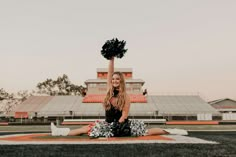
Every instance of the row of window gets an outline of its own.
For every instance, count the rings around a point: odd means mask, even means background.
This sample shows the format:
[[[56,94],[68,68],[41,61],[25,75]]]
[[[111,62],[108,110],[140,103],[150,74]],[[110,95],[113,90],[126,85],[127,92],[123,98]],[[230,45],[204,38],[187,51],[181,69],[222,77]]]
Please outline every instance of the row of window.
[[[107,77],[107,73],[98,73],[97,76],[100,77]],[[126,77],[132,77],[132,73],[124,73],[122,74]]]
[[[106,86],[106,84],[102,83],[91,83],[87,85],[89,86],[87,87],[94,87],[92,88],[99,86],[99,87],[104,86]],[[128,87],[133,86],[140,87],[141,85],[142,84],[134,83],[130,84],[132,83],[126,83],[127,88]]]
[[[126,88],[127,91],[131,91],[140,92],[142,90],[139,88],[132,88],[134,89],[130,88]],[[108,89],[104,88],[98,88],[99,91],[106,91]]]

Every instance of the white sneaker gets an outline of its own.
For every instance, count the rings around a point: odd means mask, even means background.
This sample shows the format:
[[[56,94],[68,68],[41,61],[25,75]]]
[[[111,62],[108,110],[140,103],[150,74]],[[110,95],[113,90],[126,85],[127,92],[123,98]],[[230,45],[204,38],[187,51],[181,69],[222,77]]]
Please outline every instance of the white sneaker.
[[[70,130],[69,128],[58,128],[54,125],[55,124],[51,122],[51,135],[54,136],[67,136],[69,134]]]
[[[51,122],[51,132],[52,136],[57,136],[56,133],[57,135],[56,131],[57,133],[57,127],[53,124],[55,123]]]
[[[165,129],[163,130],[169,133],[169,134],[176,135],[188,135],[188,132],[186,130],[180,129],[175,129],[177,128],[173,129]]]

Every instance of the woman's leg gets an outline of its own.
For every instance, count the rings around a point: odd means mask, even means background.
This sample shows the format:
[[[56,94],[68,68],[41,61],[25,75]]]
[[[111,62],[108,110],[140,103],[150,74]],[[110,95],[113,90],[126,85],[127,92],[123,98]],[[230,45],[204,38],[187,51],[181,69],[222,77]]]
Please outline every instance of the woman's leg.
[[[147,129],[147,135],[160,135],[167,134],[169,133],[164,130],[159,128],[149,128],[151,129]]]
[[[90,125],[82,127],[78,129],[70,130],[70,128],[58,128],[53,124],[55,123],[51,123],[51,135],[54,136],[72,136],[79,135],[83,134],[88,133],[89,129],[90,129],[89,126]]]
[[[167,129],[155,128],[151,128],[147,130],[147,135],[161,135],[165,134],[180,135],[188,135],[188,132],[186,130],[180,129]]]
[[[78,135],[87,134],[89,130],[90,130],[89,125],[88,126],[84,126],[80,128],[72,130],[70,130],[70,133],[69,131],[68,136],[73,136]]]

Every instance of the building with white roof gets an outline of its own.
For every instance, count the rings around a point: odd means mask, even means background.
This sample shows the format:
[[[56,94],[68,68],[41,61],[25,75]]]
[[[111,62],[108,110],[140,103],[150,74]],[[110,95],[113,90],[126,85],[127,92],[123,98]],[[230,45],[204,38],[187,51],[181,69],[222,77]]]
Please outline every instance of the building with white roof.
[[[85,81],[87,88],[87,93],[85,97],[79,96],[32,96],[22,103],[14,108],[8,115],[8,116],[16,118],[31,118],[35,117],[48,118],[62,118],[60,119],[69,118],[104,118],[105,112],[102,103],[106,93],[107,88],[106,87],[107,69],[99,68],[97,71],[97,79],[89,79]],[[142,87],[145,82],[141,79],[134,79],[133,76],[132,69],[128,68],[124,68],[122,69],[115,69],[115,71],[120,71],[123,73],[126,80],[127,91],[130,97],[131,101],[131,106],[129,116],[131,118],[164,118],[168,120],[211,120],[220,115],[218,111],[206,102],[198,95],[143,95]]]

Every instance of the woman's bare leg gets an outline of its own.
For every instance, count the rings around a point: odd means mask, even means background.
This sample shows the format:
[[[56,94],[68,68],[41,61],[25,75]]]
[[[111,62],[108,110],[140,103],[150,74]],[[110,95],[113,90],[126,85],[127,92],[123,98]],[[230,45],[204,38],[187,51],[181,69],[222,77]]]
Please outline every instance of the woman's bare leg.
[[[168,129],[154,128],[150,128],[152,129],[148,129],[147,135],[161,135],[165,134],[180,135],[188,135],[188,132],[186,130],[180,129]]]
[[[84,126],[82,127],[77,129],[71,130],[70,131],[68,135],[68,136],[72,136],[84,134],[87,134],[90,129],[89,126]]]
[[[158,135],[169,134],[169,133],[162,129],[158,128],[152,128],[148,129],[147,135]]]

